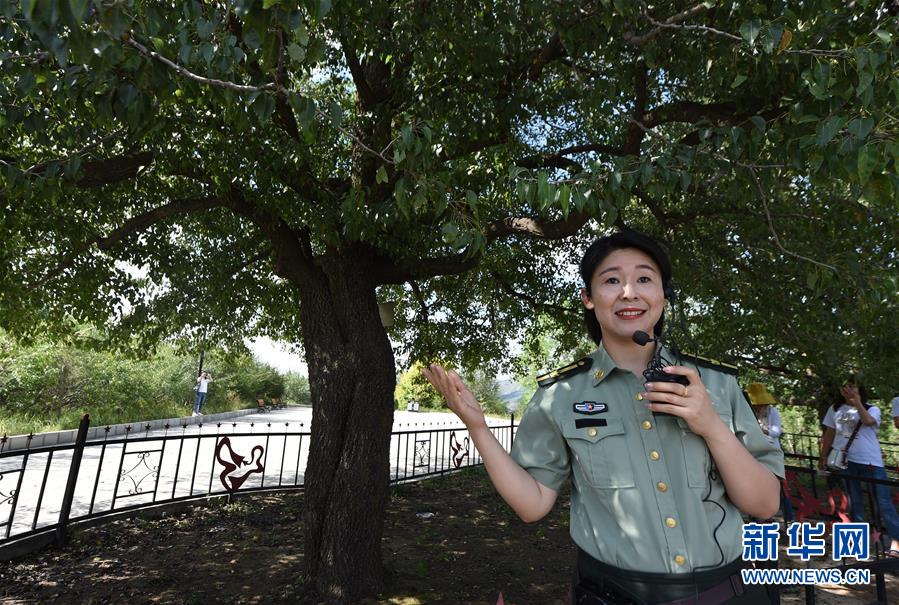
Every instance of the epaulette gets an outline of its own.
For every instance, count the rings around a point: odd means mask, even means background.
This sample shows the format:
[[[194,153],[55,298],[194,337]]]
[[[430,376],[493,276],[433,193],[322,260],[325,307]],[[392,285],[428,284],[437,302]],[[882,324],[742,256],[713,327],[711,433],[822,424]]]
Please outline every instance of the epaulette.
[[[542,388],[548,387],[559,380],[588,370],[593,365],[593,359],[590,357],[583,357],[575,362],[537,377],[537,383]]]
[[[713,359],[687,353],[678,353],[677,355],[680,359],[694,363],[696,365],[706,367],[725,373],[730,374],[735,376],[739,374],[739,369],[737,366]]]

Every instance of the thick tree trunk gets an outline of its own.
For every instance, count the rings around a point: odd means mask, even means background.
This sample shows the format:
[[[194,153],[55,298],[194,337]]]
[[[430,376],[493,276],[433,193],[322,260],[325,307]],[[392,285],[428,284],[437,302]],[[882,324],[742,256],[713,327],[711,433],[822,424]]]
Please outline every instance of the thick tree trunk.
[[[319,272],[313,282],[304,284],[301,305],[304,344],[309,371],[313,408],[310,453],[305,480],[306,490],[304,519],[306,576],[322,598],[333,603],[353,603],[363,596],[377,594],[383,587],[381,544],[384,517],[389,493],[389,441],[393,418],[395,377],[394,359],[389,340],[379,320],[375,291],[364,257],[346,254]]]

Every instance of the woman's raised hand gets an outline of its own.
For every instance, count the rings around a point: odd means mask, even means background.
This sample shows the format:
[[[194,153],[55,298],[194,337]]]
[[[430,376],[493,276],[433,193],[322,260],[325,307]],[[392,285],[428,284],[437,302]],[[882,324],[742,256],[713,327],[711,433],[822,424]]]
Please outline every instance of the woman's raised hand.
[[[482,410],[474,395],[457,373],[451,370],[448,371],[438,364],[431,364],[426,368],[422,368],[422,373],[426,378],[438,391],[445,399],[449,407],[470,430],[482,425],[486,426],[486,421]]]
[[[643,398],[650,400],[645,406],[652,411],[668,413],[683,418],[687,423],[691,431],[705,438],[725,426],[715,411],[707,390],[696,370],[685,366],[669,366],[662,369],[667,373],[688,377],[690,385],[686,386],[676,382],[659,381],[645,384],[646,392],[642,393]]]

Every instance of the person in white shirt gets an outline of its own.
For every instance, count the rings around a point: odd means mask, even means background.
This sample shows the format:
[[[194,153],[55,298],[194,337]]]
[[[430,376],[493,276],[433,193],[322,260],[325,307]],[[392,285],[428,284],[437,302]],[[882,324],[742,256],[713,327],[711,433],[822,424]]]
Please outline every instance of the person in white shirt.
[[[881,412],[877,406],[869,405],[865,387],[857,383],[853,376],[840,389],[841,400],[836,401],[827,411],[823,423],[826,427],[819,460],[819,468],[825,468],[828,454],[831,448],[845,449],[853,433],[857,432],[848,449],[846,473],[858,477],[876,479],[887,479],[877,432],[881,419]],[[899,517],[893,504],[889,485],[869,484],[869,488],[873,487],[880,513],[892,544],[887,554],[893,557],[899,557]],[[850,501],[850,516],[854,522],[864,521],[864,501],[859,479],[847,479]]]
[[[751,404],[754,413],[763,433],[771,444],[782,450],[780,440],[782,429],[781,415],[775,406],[777,402],[762,383],[750,383],[747,387],[746,397]],[[782,483],[781,488],[781,506],[785,524],[791,523],[794,518],[794,512],[789,497],[784,491]]]
[[[193,416],[203,415],[201,411],[206,399],[208,391],[208,385],[213,381],[212,378],[208,372],[202,372],[197,378],[196,397],[192,415]]]
[[[896,397],[894,397],[891,403],[891,414],[893,418],[894,426],[899,429],[899,396]]]

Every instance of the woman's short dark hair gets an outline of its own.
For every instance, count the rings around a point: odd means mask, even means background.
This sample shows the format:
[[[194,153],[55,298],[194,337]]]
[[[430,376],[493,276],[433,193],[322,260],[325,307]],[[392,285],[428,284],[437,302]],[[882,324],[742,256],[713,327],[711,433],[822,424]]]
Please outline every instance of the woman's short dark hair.
[[[596,269],[608,255],[615,251],[625,249],[636,249],[650,256],[655,262],[661,273],[664,296],[669,300],[673,299],[672,273],[670,259],[662,247],[649,236],[634,230],[626,230],[595,240],[586,250],[581,260],[580,267],[580,272],[586,291],[590,294],[592,276]],[[602,337],[602,332],[593,310],[584,308],[584,315],[585,324],[589,335],[596,344],[600,344]],[[664,312],[654,327],[654,334],[657,338],[661,334],[664,323]]]

